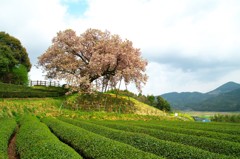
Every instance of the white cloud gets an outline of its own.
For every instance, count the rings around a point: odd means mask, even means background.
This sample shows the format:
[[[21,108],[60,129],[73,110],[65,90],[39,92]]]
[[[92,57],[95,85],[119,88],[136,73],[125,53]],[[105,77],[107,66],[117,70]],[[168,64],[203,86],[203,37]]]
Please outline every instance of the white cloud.
[[[30,58],[32,64],[35,65],[37,61],[37,57],[39,56],[50,46],[52,38],[54,37],[59,30],[66,28],[68,19],[68,15],[66,11],[66,7],[62,6],[58,0],[50,0],[52,1],[44,0],[20,0],[22,1],[14,0],[2,0],[0,7],[0,12],[1,30],[6,32],[13,36],[17,37],[21,41],[22,45],[26,48]],[[40,79],[42,80],[43,78],[40,70],[37,70],[34,65],[30,73],[30,77],[35,80]]]
[[[191,1],[187,0],[181,1],[171,0],[167,1],[159,0],[133,0],[129,1],[125,0],[118,1],[106,0],[101,1],[95,0],[89,0],[89,10],[85,13],[85,18],[83,22],[84,26],[110,30],[111,32],[119,34],[123,37],[132,40],[136,46],[144,50],[150,50],[146,54],[164,54],[166,50],[173,49],[179,51],[183,56],[198,57],[209,56],[213,58],[220,55],[227,56],[229,55],[229,49],[239,49],[238,40],[240,33],[237,28],[239,28],[239,24],[235,23],[237,19],[236,15],[240,13],[239,8],[234,2],[229,3],[225,1]]]

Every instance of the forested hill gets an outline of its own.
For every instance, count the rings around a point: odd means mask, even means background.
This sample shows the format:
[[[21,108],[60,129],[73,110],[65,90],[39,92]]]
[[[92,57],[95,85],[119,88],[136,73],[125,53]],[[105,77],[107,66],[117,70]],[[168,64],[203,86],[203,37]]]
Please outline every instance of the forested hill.
[[[240,111],[240,84],[233,82],[228,82],[217,88],[211,91],[206,93],[194,92],[185,92],[179,93],[175,92],[163,94],[161,96],[169,102],[174,109],[183,110],[205,111]]]
[[[208,111],[240,111],[240,88],[226,93],[222,93],[218,95],[208,99],[202,102],[197,105],[196,106],[195,110],[203,111],[207,110]]]
[[[230,92],[236,90],[236,89],[240,89],[240,84],[233,82],[229,82],[225,84],[224,84],[221,86],[207,93],[208,94],[213,95],[217,95]]]

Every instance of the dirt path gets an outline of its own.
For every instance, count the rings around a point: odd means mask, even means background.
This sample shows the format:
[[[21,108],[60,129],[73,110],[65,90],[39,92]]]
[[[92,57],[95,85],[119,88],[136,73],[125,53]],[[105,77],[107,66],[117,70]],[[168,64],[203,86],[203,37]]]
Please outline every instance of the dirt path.
[[[16,151],[16,132],[13,134],[8,146],[8,155],[9,159],[20,159],[20,158]]]

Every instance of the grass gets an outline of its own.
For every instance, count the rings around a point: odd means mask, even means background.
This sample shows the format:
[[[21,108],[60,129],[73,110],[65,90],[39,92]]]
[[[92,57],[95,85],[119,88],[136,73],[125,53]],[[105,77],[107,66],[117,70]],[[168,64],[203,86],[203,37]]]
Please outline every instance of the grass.
[[[20,99],[14,98],[12,99],[1,99],[0,104],[0,117],[8,116],[10,117],[14,116],[18,116],[22,114],[34,114],[38,116],[56,116],[62,113],[59,111],[60,105],[61,107],[62,99],[60,98],[26,98]]]
[[[99,111],[114,112],[118,113],[131,114],[131,113],[141,115],[162,116],[162,117],[167,116],[169,116],[169,114],[154,107],[150,106],[135,99],[131,97],[127,97],[122,95],[118,95],[117,99],[115,94],[108,93],[106,94],[101,93],[97,93],[97,95],[81,95],[75,94],[67,97],[67,99],[64,105],[68,108],[74,110],[82,110],[86,111],[91,110]],[[181,117],[182,119],[185,118],[190,118],[185,116],[186,117]]]
[[[108,93],[108,94],[98,92],[94,94],[75,94],[73,95],[54,98],[53,97],[43,98],[0,98],[0,117],[6,117],[19,116],[23,114],[33,114],[40,117],[46,117],[50,116],[54,117],[58,116],[75,117],[83,119],[115,120],[180,120],[178,119],[185,120],[188,118],[181,118],[172,116],[160,110],[143,103],[133,98],[122,95],[118,95],[117,99],[115,94]],[[0,94],[4,95],[7,92],[13,95],[15,95],[11,93],[19,94],[23,97],[25,92],[31,93],[32,92],[48,92],[52,93],[61,92],[62,88],[58,87],[50,87],[38,86],[30,87],[0,83]]]
[[[13,116],[17,117],[22,115],[23,114],[33,114],[39,117],[49,117],[47,116],[55,117],[62,116],[67,117],[84,119],[89,120],[87,119],[108,120],[178,120],[178,119],[172,116],[159,116],[135,114],[127,114],[114,112],[96,111],[88,111],[74,110],[70,110],[66,108],[62,105],[64,100],[64,98],[24,98],[22,99],[12,98],[10,99],[1,99],[0,102],[0,117],[13,117]]]
[[[94,92],[96,93],[82,94],[75,94],[71,96],[67,97],[67,99],[65,103],[65,107],[66,107],[73,110],[94,111],[104,111],[109,112],[128,113],[134,113],[135,111],[135,106],[133,102],[124,98],[117,98],[114,96],[110,94],[101,93],[99,92]]]
[[[121,96],[119,97],[121,98],[129,98],[129,100],[133,102],[136,108],[135,112],[136,114],[145,115],[149,115],[160,116],[158,115],[162,116],[166,116],[168,114],[154,107],[150,106],[135,99],[131,97]]]

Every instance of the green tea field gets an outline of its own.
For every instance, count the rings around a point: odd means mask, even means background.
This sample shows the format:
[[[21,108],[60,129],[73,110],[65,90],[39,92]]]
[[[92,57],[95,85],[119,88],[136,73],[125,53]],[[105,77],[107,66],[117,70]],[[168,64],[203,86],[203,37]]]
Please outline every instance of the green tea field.
[[[91,159],[134,158],[169,158],[173,159],[192,158],[196,159],[211,158],[219,159],[222,158],[240,158],[240,125],[228,123],[204,123],[176,121],[159,121],[153,120],[149,121],[123,120],[85,120],[77,118],[61,117],[46,117],[40,118],[33,115],[23,115],[18,118],[9,118],[5,117],[0,119],[0,153],[1,159],[8,159],[8,143],[12,135],[16,137],[15,145],[17,157],[22,159],[37,158],[82,158]]]

